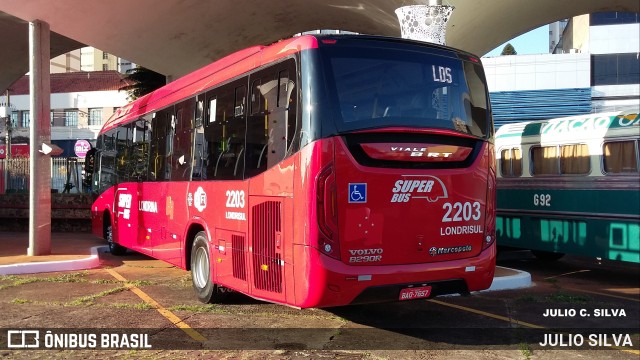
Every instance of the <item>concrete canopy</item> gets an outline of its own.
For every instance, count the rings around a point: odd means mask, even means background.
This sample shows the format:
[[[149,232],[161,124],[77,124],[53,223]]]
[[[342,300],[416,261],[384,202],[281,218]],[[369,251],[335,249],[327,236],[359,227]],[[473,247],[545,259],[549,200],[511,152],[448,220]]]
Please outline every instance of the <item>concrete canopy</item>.
[[[99,1],[75,0],[54,1],[48,0],[0,0],[0,91],[4,91],[11,83],[28,71],[28,21],[41,20],[49,23],[52,33],[51,44],[53,56],[78,48],[85,44],[129,60],[173,78],[181,76],[236,50],[256,44],[267,44],[303,31],[318,29],[342,29],[361,33],[400,36],[399,24],[394,10],[402,5],[423,4],[428,0],[363,0],[359,2],[348,0],[289,0],[267,1],[243,0],[121,0]],[[577,15],[602,11],[623,11],[640,12],[640,2],[636,0],[443,0],[444,4],[456,6],[449,24],[446,37],[448,45],[481,55],[522,33],[551,22]]]

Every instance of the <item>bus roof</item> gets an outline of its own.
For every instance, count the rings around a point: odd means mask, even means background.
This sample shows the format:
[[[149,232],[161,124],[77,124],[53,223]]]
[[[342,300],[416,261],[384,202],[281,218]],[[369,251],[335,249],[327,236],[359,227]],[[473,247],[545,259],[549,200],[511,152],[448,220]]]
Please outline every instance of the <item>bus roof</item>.
[[[555,141],[565,139],[570,140],[592,138],[601,138],[605,137],[613,131],[617,133],[634,133],[638,134],[640,130],[640,111],[622,111],[620,112],[598,113],[545,120],[515,123],[503,125],[496,133],[496,140],[502,139],[505,142],[522,138],[533,137],[537,139],[541,137],[553,137]]]
[[[118,109],[110,119],[103,126],[101,133],[138,118],[144,114],[159,110],[171,104],[199,93],[215,85],[235,77],[248,71],[305,49],[317,48],[317,39],[313,36],[301,36],[277,42],[268,46],[254,46],[235,52],[208,65],[184,76],[130,103]]]
[[[172,104],[193,96],[203,91],[263,65],[273,62],[304,50],[318,48],[320,42],[334,43],[336,39],[356,38],[362,40],[413,43],[454,52],[458,56],[463,55],[464,58],[480,64],[479,59],[474,55],[461,50],[435,44],[399,38],[370,35],[331,35],[325,34],[323,35],[304,35],[279,41],[267,46],[255,46],[238,51],[216,61],[200,69],[186,75],[128,104],[118,109],[110,119],[103,126],[101,133],[112,129],[120,125],[134,121],[144,114],[160,110]]]

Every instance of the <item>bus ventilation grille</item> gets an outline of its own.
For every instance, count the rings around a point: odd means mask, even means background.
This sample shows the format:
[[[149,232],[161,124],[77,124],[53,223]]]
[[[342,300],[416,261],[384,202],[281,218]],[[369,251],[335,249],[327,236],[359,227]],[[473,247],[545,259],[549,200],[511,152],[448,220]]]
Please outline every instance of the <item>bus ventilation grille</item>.
[[[277,244],[281,237],[281,203],[276,201],[267,201],[252,207],[252,238],[254,286],[258,289],[278,293],[282,293],[282,269],[283,262],[279,251],[280,244]]]
[[[237,235],[232,235],[232,255],[233,277],[239,279],[246,281],[247,279],[246,263],[245,252],[245,248],[244,243],[246,237]]]

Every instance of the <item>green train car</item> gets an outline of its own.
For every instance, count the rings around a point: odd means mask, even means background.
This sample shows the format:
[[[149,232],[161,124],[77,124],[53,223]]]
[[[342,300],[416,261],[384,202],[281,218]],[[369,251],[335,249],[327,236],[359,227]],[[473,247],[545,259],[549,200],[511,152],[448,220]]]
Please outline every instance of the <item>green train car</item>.
[[[640,117],[638,111],[628,112],[605,113],[503,125],[496,133],[497,181],[497,245],[531,250],[540,259],[553,260],[569,254],[636,263],[640,262]]]

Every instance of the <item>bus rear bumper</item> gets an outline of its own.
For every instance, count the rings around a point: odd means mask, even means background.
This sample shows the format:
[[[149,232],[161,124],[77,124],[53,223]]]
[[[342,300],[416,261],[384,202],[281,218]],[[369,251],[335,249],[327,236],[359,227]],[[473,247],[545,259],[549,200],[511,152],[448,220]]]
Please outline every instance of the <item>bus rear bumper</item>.
[[[313,264],[322,264],[311,271],[311,280],[308,284],[306,300],[300,307],[323,307],[362,303],[398,301],[401,290],[410,287],[418,287],[427,286],[431,287],[429,298],[436,296],[450,294],[467,294],[472,291],[484,290],[490,287],[495,273],[496,253],[495,243],[475,257],[450,261],[402,265],[374,266],[351,266],[340,261],[330,258],[314,250],[308,251]]]

